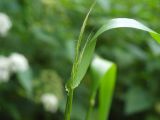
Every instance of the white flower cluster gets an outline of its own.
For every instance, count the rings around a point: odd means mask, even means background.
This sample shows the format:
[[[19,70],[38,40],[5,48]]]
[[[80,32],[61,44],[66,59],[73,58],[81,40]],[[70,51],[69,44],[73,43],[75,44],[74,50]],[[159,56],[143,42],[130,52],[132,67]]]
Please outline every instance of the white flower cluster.
[[[0,13],[0,35],[2,36],[6,36],[10,28],[11,28],[12,24],[9,17],[5,14],[4,13]]]
[[[57,111],[58,107],[58,99],[54,94],[46,93],[47,94],[43,94],[41,97],[41,101],[46,111],[53,113],[55,113]]]
[[[23,72],[29,69],[29,65],[27,60],[23,55],[16,53],[11,54],[9,57],[0,56],[0,82],[7,82],[9,80],[11,72],[12,73],[14,73]]]
[[[7,82],[9,79],[10,71],[9,67],[10,69],[10,63],[8,58],[3,56],[0,56],[0,82]]]
[[[27,59],[26,60],[25,56],[22,55],[17,53],[14,53],[10,55],[9,58],[11,66],[11,70],[14,72],[22,72],[26,71],[29,67]]]

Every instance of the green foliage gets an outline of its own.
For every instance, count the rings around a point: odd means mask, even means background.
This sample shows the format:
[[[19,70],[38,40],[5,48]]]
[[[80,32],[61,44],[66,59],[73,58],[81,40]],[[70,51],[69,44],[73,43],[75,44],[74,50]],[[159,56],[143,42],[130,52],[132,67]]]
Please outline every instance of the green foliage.
[[[59,100],[62,100],[64,96],[63,95],[63,88],[62,84],[61,80],[62,81],[58,74],[53,70],[42,70],[42,71],[39,77],[34,81],[34,85],[35,91],[36,92],[35,95],[37,101],[40,102],[40,98],[44,93],[48,93],[53,94],[57,96]]]
[[[69,91],[69,89],[72,89],[76,88],[80,83],[85,74],[87,69],[85,69],[87,63],[85,62],[89,61],[87,59],[83,62],[85,63],[80,63],[82,62],[78,59],[81,59],[80,52],[81,51],[80,48],[82,47],[81,44],[83,37],[83,33],[84,35],[85,28],[87,24],[88,16],[89,18],[90,13],[92,10],[95,4],[94,2],[90,9],[85,18],[83,22],[83,25],[82,25],[78,40],[76,45],[75,54],[76,52],[74,62],[73,64],[71,76],[71,80],[67,83],[69,85],[66,85],[66,89],[68,89],[67,91]],[[89,56],[90,56],[90,54],[86,54]],[[82,65],[81,66],[81,67],[78,66]],[[81,69],[82,68],[84,69]]]
[[[124,18],[119,18],[113,19],[109,21],[104,25],[88,40],[87,41],[85,45],[82,50],[81,54],[79,56],[79,49],[81,42],[80,42],[83,36],[84,29],[87,21],[88,16],[90,12],[91,11],[89,11],[84,21],[81,32],[80,33],[80,39],[78,40],[76,52],[77,52],[72,71],[73,76],[74,76],[71,80],[69,84],[70,84],[69,86],[74,89],[75,88],[80,84],[80,82],[84,76],[90,63],[91,59],[92,58],[96,43],[97,38],[104,32],[108,30],[114,29],[117,28],[133,28],[138,29],[149,32],[154,39],[158,41],[160,44],[160,35],[154,31],[148,28],[137,21],[132,19]]]
[[[88,16],[89,15],[91,11],[93,6],[92,6],[85,19],[83,23],[79,38],[76,47],[76,54],[72,69],[71,80],[70,79],[67,86],[68,96],[67,100],[66,113],[64,114],[68,115],[68,118],[65,120],[70,120],[70,115],[72,104],[73,91],[80,83],[86,73],[87,69],[88,68],[92,58],[96,44],[97,38],[104,32],[112,29],[119,28],[131,28],[138,29],[140,30],[149,32],[152,37],[158,42],[160,43],[160,35],[156,32],[145,26],[139,22],[135,20],[126,18],[118,18],[112,19],[105,24],[91,37],[89,35],[89,39],[86,41],[84,46],[82,46],[82,50],[79,56],[80,49],[79,51],[79,49],[81,46],[81,41],[83,37],[83,33],[85,28]],[[100,119],[106,119],[106,118],[105,114],[109,112],[109,108],[107,111],[108,105],[103,104],[102,107],[103,105],[102,109],[100,106],[101,111],[100,109],[101,114]],[[101,95],[102,98],[100,100],[103,100],[101,101],[100,102],[101,104],[105,102],[106,100],[104,102]],[[109,98],[111,98],[111,95],[108,95],[110,96],[105,98],[108,98],[110,100]],[[109,91],[110,91],[109,86],[107,86]],[[112,89],[112,87],[114,85],[110,85]],[[110,103],[109,101],[109,103],[107,102],[109,105]],[[103,96],[105,96],[104,93]],[[108,76],[111,77],[113,76]],[[71,92],[72,94],[69,93]],[[114,79],[114,76],[113,77]]]
[[[28,71],[21,72],[20,71],[17,75],[20,83],[24,88],[26,91],[28,96],[30,97],[33,95],[33,91],[32,88],[33,90],[32,84],[33,86],[32,82],[32,78],[33,80],[32,75],[32,74],[30,70],[26,70]]]
[[[137,88],[139,87],[135,88],[131,88],[126,94],[126,106],[125,110],[127,114],[134,114],[135,112],[139,112],[144,110],[147,109],[151,108],[153,103],[153,98],[149,97],[149,94],[141,88]],[[135,101],[139,100],[138,101],[138,102]]]
[[[29,62],[33,77],[32,82],[33,86],[32,90],[34,96],[41,94],[45,90],[35,89],[36,84],[42,84],[41,74],[44,72],[44,69],[56,71],[60,77],[59,81],[63,84],[70,78],[70,73],[75,53],[74,53],[76,42],[83,19],[88,10],[88,6],[94,1],[86,0],[69,0],[71,1],[63,0],[0,0],[0,12],[6,13],[11,19],[13,26],[6,37],[0,37],[0,55],[7,56],[14,52],[17,52],[25,55]],[[137,30],[132,30],[127,28],[127,29],[112,30],[100,36],[95,50],[98,55],[117,64],[118,70],[117,82],[113,99],[113,103],[111,106],[111,113],[109,119],[117,120],[121,119],[130,120],[159,120],[159,107],[160,97],[159,92],[160,52],[159,45],[154,41],[144,32],[140,32]],[[159,22],[160,18],[159,14],[160,10],[160,1],[156,0],[152,1],[148,0],[132,0],[127,1],[117,0],[98,0],[88,21],[83,40],[91,31],[95,32],[95,30],[112,18],[121,18],[126,17],[135,19],[159,32],[160,30]],[[27,94],[28,85],[22,85],[20,80],[17,75],[13,74],[10,78],[9,83],[0,83],[0,117],[1,119],[28,120],[36,120],[40,118],[43,120],[50,119],[62,120],[64,112],[64,104],[61,104],[62,107],[54,115],[47,112],[41,107],[41,103],[37,103],[34,98],[28,98],[26,92]],[[73,120],[81,120],[82,116],[87,111],[88,98],[91,85],[90,81],[91,81],[90,75],[87,73],[79,88],[75,92],[73,108],[74,112],[78,111],[78,113],[83,110],[83,114],[73,114]],[[144,103],[139,109],[134,109],[132,105],[133,101],[130,100],[130,96],[137,100],[133,104],[138,105]],[[141,94],[146,94],[141,101],[138,100],[140,95],[136,95],[137,88],[141,90]],[[143,99],[147,96],[152,99],[152,103]],[[50,88],[51,84],[47,84],[47,81],[44,88]],[[61,102],[65,103],[66,100],[64,96]],[[54,92],[55,85],[51,91]],[[35,98],[40,101],[39,97]],[[90,37],[94,37],[92,33]],[[128,109],[132,111],[127,112]]]
[[[99,88],[99,100],[98,113],[98,117],[95,119],[106,120],[107,117],[108,119],[111,103],[112,99],[114,90],[116,75],[116,69],[117,69],[115,64],[109,61],[107,61],[99,57],[95,56],[91,64],[91,73],[93,78],[92,85],[90,101],[90,109],[92,110],[94,106],[95,102],[95,99]],[[88,120],[90,118],[91,116],[88,116]],[[91,110],[90,112],[92,112]]]

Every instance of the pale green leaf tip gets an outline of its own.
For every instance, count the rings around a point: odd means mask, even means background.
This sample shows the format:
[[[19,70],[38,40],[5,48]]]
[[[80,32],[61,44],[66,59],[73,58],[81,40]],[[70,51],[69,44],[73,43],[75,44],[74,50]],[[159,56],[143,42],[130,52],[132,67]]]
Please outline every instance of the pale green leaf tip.
[[[154,32],[150,32],[150,34],[160,45],[160,34],[156,32],[152,31]]]

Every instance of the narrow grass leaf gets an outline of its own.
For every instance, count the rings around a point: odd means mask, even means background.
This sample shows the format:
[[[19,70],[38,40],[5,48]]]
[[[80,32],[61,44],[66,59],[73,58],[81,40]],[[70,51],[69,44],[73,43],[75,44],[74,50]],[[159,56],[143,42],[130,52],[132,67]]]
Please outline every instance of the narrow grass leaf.
[[[75,80],[77,69],[79,62],[79,58],[80,54],[79,56],[80,52],[81,44],[83,39],[83,35],[87,24],[88,18],[92,10],[96,3],[96,0],[92,5],[83,22],[80,32],[77,43],[75,51],[75,56],[73,65],[72,69],[71,78],[66,85],[66,90],[68,91],[70,89],[75,89],[71,86],[74,86],[72,85],[81,81],[77,81]],[[89,37],[90,39],[90,36]]]
[[[99,104],[98,111],[98,119],[101,120],[106,120],[106,118],[108,118],[109,113],[114,89],[116,77],[116,69],[117,69],[116,65],[112,62],[105,60],[97,56],[95,56],[91,64],[91,72],[93,79],[92,83],[92,87],[91,96],[92,96],[90,101],[95,101],[95,97],[97,93],[97,92],[99,88],[99,101],[98,106]]]
[[[147,27],[139,22],[133,19],[125,18],[115,18],[117,19],[112,19],[110,20],[99,29],[94,35],[91,39],[87,40],[87,41],[80,54],[80,56],[78,60],[78,64],[76,70],[77,68],[74,79],[74,82],[71,83],[72,88],[76,88],[80,83],[80,82],[83,78],[86,73],[87,70],[91,61],[95,48],[98,36],[99,36],[106,31],[111,30],[117,28],[132,28],[137,29],[148,32],[159,44],[160,42],[160,34],[159,34],[151,29]]]

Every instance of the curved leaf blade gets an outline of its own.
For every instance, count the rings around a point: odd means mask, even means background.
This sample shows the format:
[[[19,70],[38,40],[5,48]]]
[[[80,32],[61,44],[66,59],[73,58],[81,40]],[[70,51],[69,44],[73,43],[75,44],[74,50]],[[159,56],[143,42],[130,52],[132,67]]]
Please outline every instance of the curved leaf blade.
[[[99,36],[106,31],[111,30],[117,28],[130,28],[137,29],[148,32],[152,37],[153,38],[159,43],[160,43],[160,34],[159,34],[151,29],[147,27],[139,22],[133,19],[125,18],[115,18],[110,20],[99,29],[90,40],[87,41],[84,47],[81,52],[78,62],[77,71],[75,75],[75,79],[71,83],[72,88],[76,88],[80,83],[86,73],[87,70],[91,61],[95,48],[98,36]]]
[[[116,19],[112,19],[110,20],[99,29],[96,33],[92,39],[93,40],[95,39],[103,33],[108,30],[114,29],[117,28],[129,28],[138,29],[144,31],[149,32],[152,37],[159,43],[160,43],[160,34],[147,27],[141,23],[133,19],[127,18],[114,18]]]

